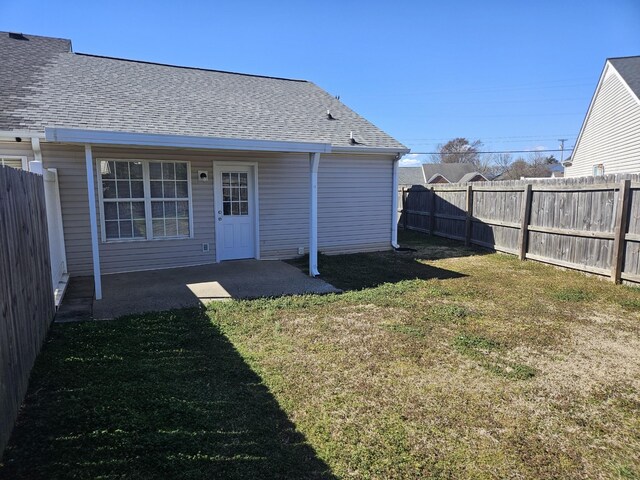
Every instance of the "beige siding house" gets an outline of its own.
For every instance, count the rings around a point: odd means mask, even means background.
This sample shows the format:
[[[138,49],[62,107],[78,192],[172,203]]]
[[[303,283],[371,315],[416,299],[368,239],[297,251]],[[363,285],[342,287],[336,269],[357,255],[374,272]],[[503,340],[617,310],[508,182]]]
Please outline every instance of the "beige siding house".
[[[565,177],[572,177],[624,173],[640,173],[640,55],[635,57],[613,58],[607,60],[580,132],[571,160],[566,163]]]
[[[285,259],[308,253],[310,274],[317,275],[317,251],[329,254],[383,250],[396,246],[395,219],[398,160],[408,149],[311,82],[164,65],[74,53],[68,40],[0,32],[0,79],[8,87],[0,90],[0,158],[15,161],[35,171],[54,172],[58,183],[66,274],[95,276],[97,299],[101,296],[101,275],[124,272],[206,264],[235,259]]]

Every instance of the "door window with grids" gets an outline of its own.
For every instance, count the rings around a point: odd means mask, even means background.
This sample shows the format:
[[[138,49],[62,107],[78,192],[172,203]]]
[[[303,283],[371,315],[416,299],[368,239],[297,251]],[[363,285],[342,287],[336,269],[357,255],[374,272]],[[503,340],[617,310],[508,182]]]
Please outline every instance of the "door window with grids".
[[[249,215],[248,187],[248,174],[245,172],[222,172],[223,204],[223,214],[233,216],[245,216]]]
[[[134,161],[107,160],[100,162],[100,181],[104,240],[186,238],[191,235],[190,216],[191,207],[189,170],[187,162]]]

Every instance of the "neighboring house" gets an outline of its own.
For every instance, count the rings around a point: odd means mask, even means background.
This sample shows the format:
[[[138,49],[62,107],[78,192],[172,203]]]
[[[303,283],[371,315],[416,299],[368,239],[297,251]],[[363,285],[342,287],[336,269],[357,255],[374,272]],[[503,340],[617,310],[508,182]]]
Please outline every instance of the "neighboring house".
[[[420,167],[399,167],[398,183],[400,187],[408,188],[415,185],[420,185],[425,186],[429,184],[456,183],[475,182],[488,180],[484,175],[476,171],[475,165],[464,163],[438,163],[434,164],[424,164]]]
[[[422,167],[426,185],[427,184],[455,183],[468,182],[487,181],[487,178],[476,170],[476,168],[473,164],[465,163],[438,163],[436,164],[423,164]]]
[[[565,177],[572,177],[624,173],[640,173],[640,56],[619,58],[611,58],[607,60],[581,129],[570,160],[565,162]]]
[[[317,252],[338,253],[384,250],[396,245],[396,197],[398,160],[408,149],[311,82],[176,66],[74,53],[69,40],[0,32],[0,158],[28,160],[32,169],[57,170],[64,242],[65,267],[70,275],[94,275],[97,299],[101,297],[101,274],[207,264],[232,259],[285,259],[309,252],[310,274],[317,275]]]
[[[424,175],[422,167],[400,167],[398,170],[398,183],[399,187],[405,188],[409,188],[415,185],[423,185],[426,183],[424,179]]]

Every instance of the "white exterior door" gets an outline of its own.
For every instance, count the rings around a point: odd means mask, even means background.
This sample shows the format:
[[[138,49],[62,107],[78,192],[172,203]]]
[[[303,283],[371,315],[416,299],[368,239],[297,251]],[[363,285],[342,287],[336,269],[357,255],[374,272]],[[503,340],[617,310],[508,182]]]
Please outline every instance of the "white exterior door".
[[[256,241],[255,183],[254,169],[251,165],[235,164],[216,164],[214,168],[215,210],[216,228],[216,253],[218,261],[236,259],[253,258],[257,256],[255,245]]]

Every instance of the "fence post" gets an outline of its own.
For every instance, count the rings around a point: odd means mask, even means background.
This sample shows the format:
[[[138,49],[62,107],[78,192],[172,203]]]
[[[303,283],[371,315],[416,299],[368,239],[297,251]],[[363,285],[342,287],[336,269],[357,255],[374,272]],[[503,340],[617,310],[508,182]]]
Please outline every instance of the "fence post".
[[[436,202],[434,186],[430,188],[431,195],[430,208],[429,231],[429,235],[434,235],[435,231],[436,221],[435,211],[436,207]]]
[[[401,204],[402,208],[401,213],[403,221],[403,230],[407,231],[407,222],[408,224],[406,209],[406,191],[405,187],[402,187],[402,193]]]
[[[472,225],[473,209],[473,194],[472,185],[467,185],[466,192],[466,208],[465,231],[465,245],[469,246],[471,243]]]
[[[611,280],[615,283],[620,283],[623,264],[623,260],[625,251],[625,238],[627,227],[627,220],[630,197],[630,180],[626,179],[621,182],[616,210],[616,218],[614,230],[614,240],[611,264]]]
[[[530,218],[532,199],[532,184],[531,183],[525,185],[522,195],[521,212],[521,219],[519,245],[520,247],[519,256],[519,260],[525,260],[528,247],[528,229]]]

